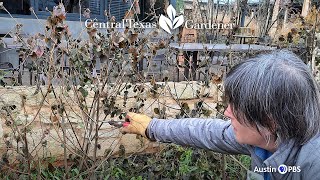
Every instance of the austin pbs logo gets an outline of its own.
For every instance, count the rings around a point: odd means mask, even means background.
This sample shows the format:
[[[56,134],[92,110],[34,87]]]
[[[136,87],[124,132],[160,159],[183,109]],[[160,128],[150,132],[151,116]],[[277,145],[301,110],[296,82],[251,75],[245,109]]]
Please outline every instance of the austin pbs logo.
[[[171,30],[173,30],[179,27],[184,23],[184,19],[183,15],[176,17],[176,11],[172,5],[169,5],[167,9],[167,13],[168,17],[161,15],[159,19],[159,24],[161,28],[170,34],[171,34]]]
[[[283,164],[278,167],[278,172],[281,174],[286,174],[287,172],[291,173],[289,172],[301,172],[300,166],[287,166]]]

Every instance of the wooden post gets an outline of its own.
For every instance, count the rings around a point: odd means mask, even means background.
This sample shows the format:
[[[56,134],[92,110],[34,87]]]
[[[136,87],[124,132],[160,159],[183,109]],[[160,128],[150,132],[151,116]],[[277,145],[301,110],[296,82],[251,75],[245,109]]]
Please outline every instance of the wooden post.
[[[284,16],[283,27],[281,28],[286,29],[286,27],[288,19],[288,4],[285,4],[285,9]]]
[[[266,35],[268,32],[267,31],[269,24],[269,19],[271,12],[270,13],[271,9],[270,3],[269,1],[267,12],[266,21],[263,32],[263,35]]]
[[[22,85],[22,78],[23,68],[24,64],[23,66],[23,61],[22,57],[19,57],[19,62],[18,77],[18,84],[21,85]]]
[[[176,58],[177,67],[176,68],[177,77],[177,81],[175,82],[179,82],[179,62],[180,54],[178,50]]]
[[[272,15],[271,23],[273,23],[270,31],[269,35],[273,37],[275,35],[277,28],[277,24],[278,26],[277,20],[279,12],[280,0],[275,0],[275,2]]]
[[[308,14],[309,9],[311,1],[309,0],[304,0],[302,11],[301,16],[306,17]]]
[[[189,76],[190,62],[190,58],[189,60],[190,56],[190,52],[184,52],[184,66],[185,64],[184,73],[184,80],[189,80]]]
[[[192,75],[192,79],[195,80],[196,80],[196,71],[197,67],[198,55],[198,51],[194,51],[193,53],[192,64],[192,69],[191,67]]]
[[[240,8],[241,6],[240,10],[241,8],[241,16],[240,23],[240,27],[244,27],[245,22],[245,18],[247,9],[246,10],[247,1],[249,0],[242,0],[241,3]]]

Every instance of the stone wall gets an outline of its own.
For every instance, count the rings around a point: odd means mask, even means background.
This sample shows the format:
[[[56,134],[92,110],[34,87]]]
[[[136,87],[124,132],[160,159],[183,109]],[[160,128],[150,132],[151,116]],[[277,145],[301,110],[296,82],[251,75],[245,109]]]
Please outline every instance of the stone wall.
[[[81,110],[78,104],[78,98],[72,90],[67,92],[64,87],[54,87],[54,91],[48,93],[46,99],[43,98],[47,91],[47,87],[41,87],[37,94],[37,87],[28,87],[21,86],[17,87],[8,87],[0,89],[0,106],[1,112],[0,135],[1,139],[0,144],[0,151],[2,154],[7,151],[7,146],[15,150],[9,150],[8,153],[14,155],[17,148],[23,149],[23,143],[16,141],[17,137],[17,131],[23,132],[25,126],[28,125],[27,130],[27,138],[29,151],[33,157],[43,157],[52,156],[61,157],[64,151],[63,144],[64,141],[62,129],[65,128],[68,154],[77,154],[79,146],[83,146],[83,141],[90,136],[84,134],[86,133],[85,124],[89,120],[85,114],[90,112],[85,112]],[[191,110],[196,102],[198,102],[197,91],[208,96],[203,99],[205,108],[212,110],[211,116],[215,115],[216,102],[221,100],[221,92],[218,87],[222,85],[212,84],[206,88],[202,87],[198,82],[180,82],[178,83],[170,82],[168,83],[162,83],[163,87],[158,90],[159,96],[153,97],[149,90],[150,84],[144,85],[147,90],[142,93],[133,91],[133,87],[128,89],[128,100],[125,109],[136,106],[137,102],[135,97],[138,96],[146,98],[145,105],[141,108],[141,112],[153,117],[158,117],[153,108],[166,109],[166,114],[168,118],[174,118],[180,111],[179,103],[188,103]],[[134,135],[122,135],[119,130],[111,126],[107,123],[103,123],[99,131],[98,148],[97,155],[101,157],[111,152],[115,155],[119,153],[119,146],[123,144],[127,153],[148,151],[152,151],[158,147],[159,143],[151,143]],[[52,107],[61,103],[59,101],[63,102],[67,116],[62,117],[53,110]],[[87,87],[88,93],[86,100],[87,107],[91,107],[94,96],[94,91]],[[124,89],[117,95],[116,104],[122,106],[124,99]],[[118,120],[117,118],[105,117],[103,113],[100,113],[99,121]],[[8,125],[12,119],[19,129],[12,130]],[[111,93],[114,86],[106,86],[105,91]],[[99,111],[103,112],[103,104],[101,101]],[[10,108],[11,114],[7,113],[7,108]],[[92,152],[93,142],[89,152]],[[95,117],[90,121],[96,121]]]

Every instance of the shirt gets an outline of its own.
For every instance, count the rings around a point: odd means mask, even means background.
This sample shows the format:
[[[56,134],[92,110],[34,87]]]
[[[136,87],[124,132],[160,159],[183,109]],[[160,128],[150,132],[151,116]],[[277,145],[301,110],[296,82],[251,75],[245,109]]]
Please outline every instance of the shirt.
[[[264,161],[270,157],[273,153],[259,147],[255,147],[254,150],[255,154],[260,158],[261,158],[262,161]],[[270,180],[270,176],[268,172],[264,172],[263,176],[265,180]]]
[[[291,139],[283,141],[279,144],[278,149],[268,158],[264,160],[255,153],[255,147],[251,145],[241,144],[236,141],[234,131],[231,125],[231,120],[227,121],[219,119],[203,119],[195,118],[177,119],[163,120],[154,118],[149,124],[147,128],[147,132],[150,139],[162,142],[169,142],[181,145],[186,145],[211,150],[217,152],[229,154],[245,154],[251,156],[251,170],[255,167],[263,168],[268,167],[276,168],[275,172],[268,173],[271,180],[281,180],[320,179],[320,134],[317,134],[303,145],[296,145],[295,141]],[[277,169],[282,164],[288,167],[295,167],[284,173],[279,173]],[[263,173],[258,172],[263,177]]]

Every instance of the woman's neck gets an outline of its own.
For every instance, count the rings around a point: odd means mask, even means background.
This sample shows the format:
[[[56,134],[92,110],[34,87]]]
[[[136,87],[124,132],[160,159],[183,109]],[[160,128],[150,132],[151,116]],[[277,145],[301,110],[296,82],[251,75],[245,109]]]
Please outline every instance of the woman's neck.
[[[269,142],[265,142],[262,144],[257,146],[259,147],[273,153],[278,149],[278,146],[275,140],[270,140]]]

